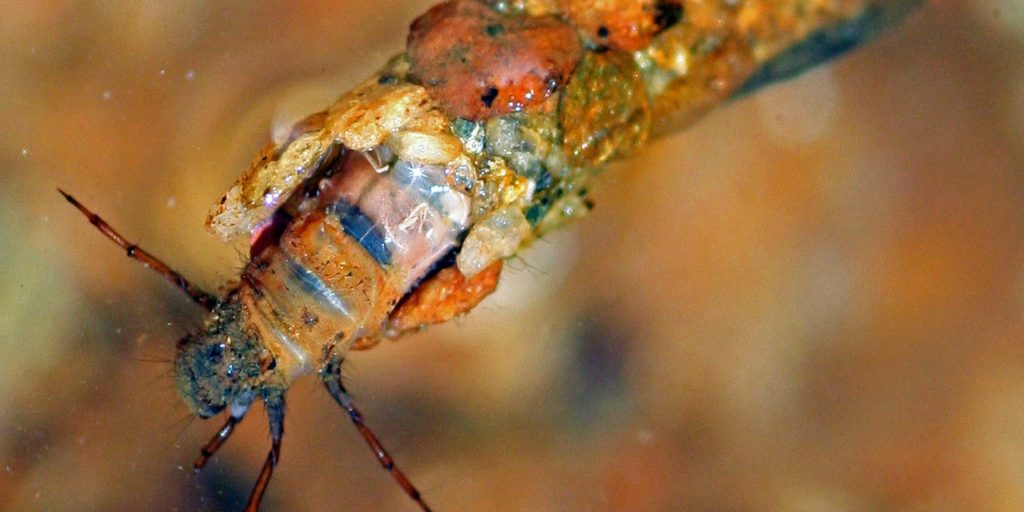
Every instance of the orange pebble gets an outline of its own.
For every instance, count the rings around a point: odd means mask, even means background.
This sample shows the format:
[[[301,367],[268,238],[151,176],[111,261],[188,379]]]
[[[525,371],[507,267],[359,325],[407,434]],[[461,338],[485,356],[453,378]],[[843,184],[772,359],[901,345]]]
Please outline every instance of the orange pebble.
[[[682,1],[646,0],[560,0],[560,6],[566,17],[596,44],[623,51],[633,51],[646,47],[657,33],[675,24],[682,16]]]
[[[427,88],[432,96],[443,104],[450,115],[476,120],[507,113],[551,108],[551,103],[545,101],[566,83],[581,54],[581,45],[573,27],[555,17],[505,16],[486,5],[473,0],[460,0],[437,5],[412,23],[407,49],[411,63],[410,76]]]

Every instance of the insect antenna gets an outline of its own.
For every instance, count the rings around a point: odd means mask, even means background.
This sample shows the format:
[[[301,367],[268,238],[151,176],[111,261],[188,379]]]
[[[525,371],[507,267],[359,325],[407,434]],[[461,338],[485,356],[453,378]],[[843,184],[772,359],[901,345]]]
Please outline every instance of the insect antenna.
[[[370,448],[383,468],[389,472],[409,497],[415,501],[424,512],[431,512],[430,508],[423,499],[420,492],[397,466],[393,459],[380,441],[365,423],[362,414],[355,406],[343,385],[341,379],[341,358],[335,356],[322,371],[321,376],[328,391],[334,399],[348,414],[351,420]]]
[[[164,263],[137,245],[129,243],[125,238],[100,217],[85,207],[72,196],[58,188],[58,190],[65,199],[87,217],[90,223],[108,238],[127,251],[128,256],[159,273],[167,280],[187,294],[191,299],[208,310],[212,310],[219,301],[216,297],[200,289]]]

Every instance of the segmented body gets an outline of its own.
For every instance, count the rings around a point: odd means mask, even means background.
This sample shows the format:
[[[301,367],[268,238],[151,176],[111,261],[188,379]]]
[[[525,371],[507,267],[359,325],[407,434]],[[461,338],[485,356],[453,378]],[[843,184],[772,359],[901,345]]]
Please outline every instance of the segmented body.
[[[459,0],[435,6],[413,23],[406,51],[328,108],[297,123],[286,139],[269,144],[211,211],[206,225],[222,239],[251,236],[251,256],[238,285],[221,301],[199,291],[173,271],[126,242],[104,222],[68,196],[106,234],[213,311],[204,330],[180,341],[176,370],[179,393],[201,417],[229,409],[229,421],[203,451],[198,467],[218,448],[256,398],[267,403],[273,445],[249,506],[255,509],[277,462],[283,428],[284,391],[300,376],[318,371],[332,396],[346,409],[383,464],[425,510],[426,504],[364,425],[340,384],[339,364],[351,348],[369,348],[380,340],[469,311],[495,288],[503,261],[546,232],[587,212],[589,182],[607,162],[633,153],[653,135],[684,125],[720,101],[794,74],[851,47],[899,19],[917,0],[722,0],[528,0],[493,2]]]
[[[373,339],[384,334],[385,322],[400,298],[431,269],[434,264],[454,248],[468,224],[469,198],[447,186],[441,167],[403,162],[392,164],[387,172],[378,173],[357,153],[340,165],[340,172],[322,181],[317,195],[301,205],[305,211],[292,219],[278,241],[260,252],[247,267],[237,296],[259,338],[265,341],[288,382],[323,365],[325,355],[346,351],[356,339]]]
[[[588,182],[607,161],[634,153],[653,133],[684,122],[741,88],[757,70],[770,70],[772,60],[810,33],[843,35],[844,23],[871,17],[894,19],[913,2],[845,0],[802,7],[805,2],[743,3],[652,1],[606,1],[590,7],[571,1],[489,5],[467,0],[437,5],[412,24],[407,52],[395,58],[378,74],[338,100],[329,110],[298,123],[287,141],[269,146],[211,213],[208,226],[225,239],[254,232],[255,250],[237,295],[252,329],[269,347],[287,382],[322,365],[327,355],[343,353],[352,345],[371,346],[382,336],[451,318],[394,309],[444,256],[455,252],[455,269],[465,280],[520,250],[529,240],[588,211]],[[464,313],[490,291],[482,290],[449,313]],[[280,239],[266,239],[274,220],[289,223]],[[809,55],[795,67],[810,65],[821,56]],[[390,316],[404,319],[389,326]],[[444,309],[444,299],[431,306]]]

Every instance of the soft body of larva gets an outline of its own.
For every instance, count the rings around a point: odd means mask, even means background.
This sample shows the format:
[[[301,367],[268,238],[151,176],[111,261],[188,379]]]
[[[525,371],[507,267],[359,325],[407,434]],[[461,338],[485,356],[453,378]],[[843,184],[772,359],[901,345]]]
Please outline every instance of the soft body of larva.
[[[398,161],[386,172],[376,172],[359,153],[340,159],[338,173],[323,180],[317,194],[300,208],[309,210],[288,221],[278,239],[255,255],[245,269],[239,288],[228,299],[237,304],[247,331],[265,343],[275,363],[274,371],[287,383],[322,367],[327,356],[342,356],[356,340],[373,340],[385,334],[386,320],[398,301],[453,249],[467,226],[469,198],[446,185],[444,174],[435,166]]]
[[[600,2],[594,8],[576,0],[508,2],[460,0],[436,6],[413,23],[407,50],[326,109],[298,122],[285,139],[267,145],[210,212],[206,226],[224,241],[247,235],[251,240],[250,258],[237,285],[221,298],[205,293],[120,235],[70,196],[64,196],[133,257],[154,268],[211,312],[203,330],[181,339],[175,368],[178,391],[196,414],[205,418],[227,410],[227,420],[196,461],[197,470],[221,446],[257,398],[266,403],[272,444],[247,510],[256,510],[280,456],[286,390],[300,376],[317,373],[333,398],[345,409],[380,461],[424,511],[426,503],[367,427],[341,384],[340,365],[349,352],[471,310],[496,287],[503,261],[553,228],[583,215],[590,207],[588,186],[607,162],[630,155],[654,135],[684,125],[723,100],[796,73],[850,47],[899,19],[914,0],[844,0],[809,8],[800,0],[774,3],[625,0]]]

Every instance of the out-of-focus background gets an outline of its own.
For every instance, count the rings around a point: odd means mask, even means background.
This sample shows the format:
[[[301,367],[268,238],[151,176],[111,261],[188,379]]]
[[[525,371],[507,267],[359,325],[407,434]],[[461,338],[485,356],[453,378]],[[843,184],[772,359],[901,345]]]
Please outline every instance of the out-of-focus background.
[[[437,510],[863,511],[1024,510],[1024,78],[1024,7],[1016,0],[932,1],[894,32],[832,65],[718,109],[689,130],[663,139],[603,176],[591,217],[542,241],[513,264],[499,292],[465,319],[351,357],[346,374],[369,422]],[[202,229],[205,213],[272,130],[324,105],[402,48],[408,23],[431,2],[3,2],[0,28],[0,510],[240,510],[269,445],[262,408],[256,408],[204,474],[194,476],[190,463],[220,421],[191,421],[167,374],[175,340],[201,322],[200,310],[95,232],[54,190],[65,187],[126,235],[211,289],[235,276],[244,248],[222,245]],[[333,403],[311,378],[291,390],[283,458],[263,510],[414,510]]]

